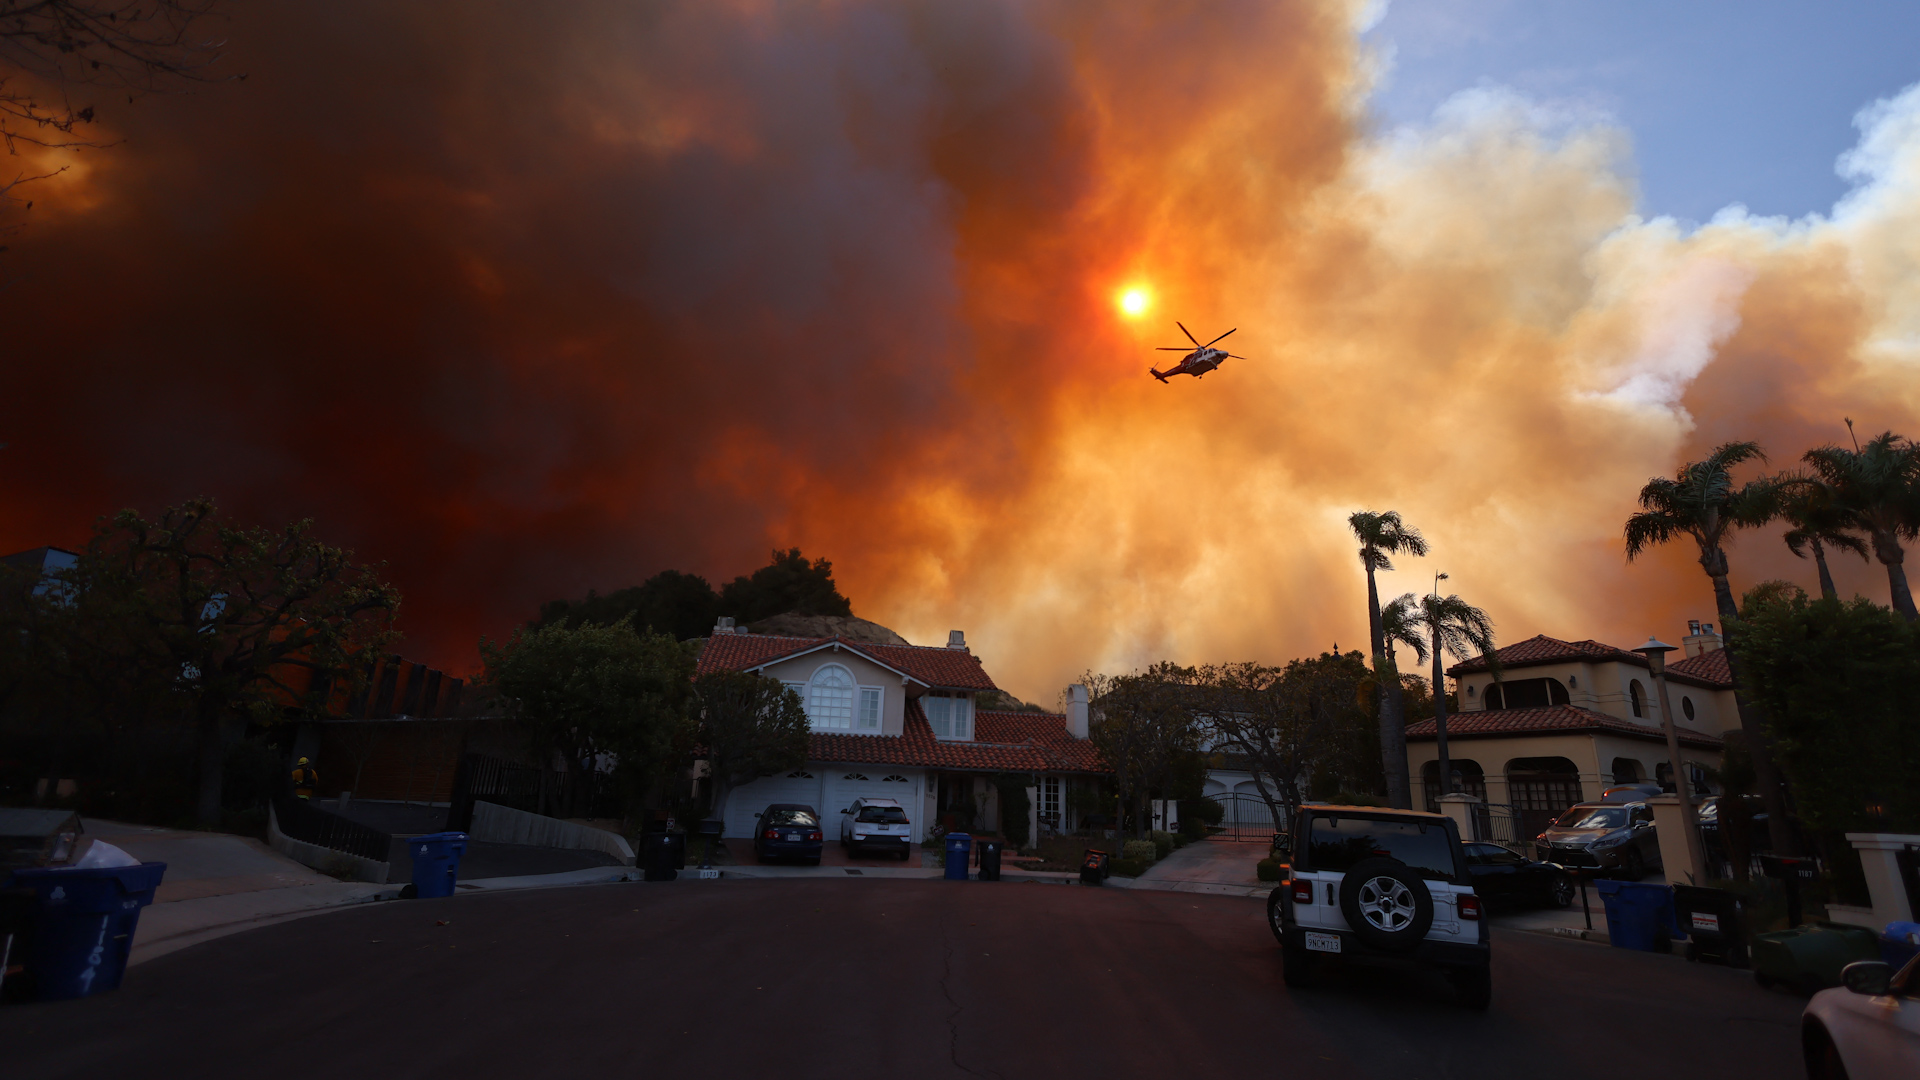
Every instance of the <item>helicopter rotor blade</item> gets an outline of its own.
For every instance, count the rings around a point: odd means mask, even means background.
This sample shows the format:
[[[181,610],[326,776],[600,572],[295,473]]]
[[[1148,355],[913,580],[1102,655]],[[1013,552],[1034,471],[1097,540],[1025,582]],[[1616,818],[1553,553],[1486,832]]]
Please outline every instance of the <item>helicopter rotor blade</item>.
[[[1193,343],[1196,348],[1202,347],[1187,328],[1182,324],[1176,320],[1176,324]]]
[[[1216,338],[1212,341],[1208,343],[1206,347],[1210,347],[1214,344],[1237,331],[1237,328],[1234,328]]]
[[[1155,351],[1170,351],[1190,352],[1195,351],[1189,347],[1183,346],[1181,347],[1157,347]]]

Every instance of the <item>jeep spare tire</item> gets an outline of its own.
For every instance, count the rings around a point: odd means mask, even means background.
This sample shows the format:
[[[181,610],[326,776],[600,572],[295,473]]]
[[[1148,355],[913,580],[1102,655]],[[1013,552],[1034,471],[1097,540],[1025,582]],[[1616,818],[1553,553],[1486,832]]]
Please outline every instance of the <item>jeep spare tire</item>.
[[[1345,873],[1339,892],[1340,909],[1354,935],[1365,945],[1387,952],[1412,951],[1424,939],[1432,924],[1434,913],[1432,896],[1419,875],[1401,862],[1386,858],[1370,858],[1357,863]]]

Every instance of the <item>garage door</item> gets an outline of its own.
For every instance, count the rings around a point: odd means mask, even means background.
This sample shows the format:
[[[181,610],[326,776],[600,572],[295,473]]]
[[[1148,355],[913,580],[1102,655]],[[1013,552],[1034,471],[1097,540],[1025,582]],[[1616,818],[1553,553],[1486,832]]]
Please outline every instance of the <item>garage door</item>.
[[[765,777],[732,790],[727,800],[725,837],[750,838],[754,833],[756,822],[755,815],[773,803],[797,803],[812,806],[825,818],[831,816],[821,804],[821,779],[813,769],[801,769],[782,777]],[[829,840],[836,837],[837,824],[828,823]]]
[[[840,835],[840,822],[844,820],[839,811],[849,807],[856,798],[887,798],[897,800],[905,810],[913,827],[913,840],[919,843],[923,838],[922,823],[919,819],[920,772],[884,766],[873,767],[854,765],[833,767],[827,771],[827,803],[822,809],[827,825],[829,842],[836,842]]]

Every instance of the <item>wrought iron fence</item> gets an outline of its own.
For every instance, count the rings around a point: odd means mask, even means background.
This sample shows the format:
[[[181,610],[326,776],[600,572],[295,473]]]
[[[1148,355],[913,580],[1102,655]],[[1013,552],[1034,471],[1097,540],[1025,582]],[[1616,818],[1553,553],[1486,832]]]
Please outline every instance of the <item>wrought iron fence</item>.
[[[315,806],[290,794],[280,794],[274,798],[274,812],[280,832],[292,839],[380,862],[388,862],[391,838],[388,833]]]
[[[569,816],[577,809],[592,817],[615,817],[622,812],[619,791],[609,775],[596,772],[573,774],[526,765],[479,754],[467,754],[462,757],[456,773],[446,829],[464,831],[471,827],[474,801],[485,801],[532,813],[554,816]]]
[[[1220,804],[1223,812],[1221,824],[1207,837],[1214,840],[1248,842],[1270,842],[1274,833],[1285,829],[1286,823],[1284,807],[1278,814],[1263,800],[1256,796],[1243,793],[1226,792],[1205,796],[1208,800]]]

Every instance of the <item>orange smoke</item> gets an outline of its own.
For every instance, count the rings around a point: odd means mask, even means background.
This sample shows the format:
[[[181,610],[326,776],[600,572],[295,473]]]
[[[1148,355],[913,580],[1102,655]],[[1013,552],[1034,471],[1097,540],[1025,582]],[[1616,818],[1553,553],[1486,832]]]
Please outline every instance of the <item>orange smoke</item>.
[[[1716,441],[1760,438],[1782,463],[1856,422],[1915,433],[1919,280],[1905,258],[1920,227],[1920,102],[1900,98],[1865,119],[1854,196],[1829,216],[1790,223],[1729,215],[1693,233],[1635,216],[1625,134],[1490,90],[1461,95],[1418,131],[1372,132],[1364,112],[1369,70],[1345,5],[686,5],[577,7],[533,25],[509,10],[379,5],[235,12],[229,61],[248,81],[106,114],[128,140],[42,188],[6,264],[8,402],[0,406],[0,544],[78,543],[95,513],[205,493],[254,518],[316,517],[325,533],[391,564],[414,656],[464,671],[480,634],[497,635],[549,597],[628,585],[666,566],[731,577],[791,543],[829,557],[857,612],[924,642],[961,627],[1005,687],[1048,703],[1072,673],[1156,660],[1282,659],[1364,639],[1364,587],[1343,518],[1357,508],[1399,509],[1435,546],[1382,585],[1389,593],[1423,588],[1439,568],[1513,640],[1539,632],[1628,643],[1713,613],[1705,579],[1678,548],[1627,568],[1617,536],[1641,482]],[[1204,340],[1235,326],[1235,359],[1201,380],[1148,378],[1179,319]],[[1735,585],[1811,572],[1759,533],[1734,547]],[[1841,563],[1842,587],[1885,599],[1878,569]],[[1141,285],[1152,308],[1127,319],[1117,297]]]

